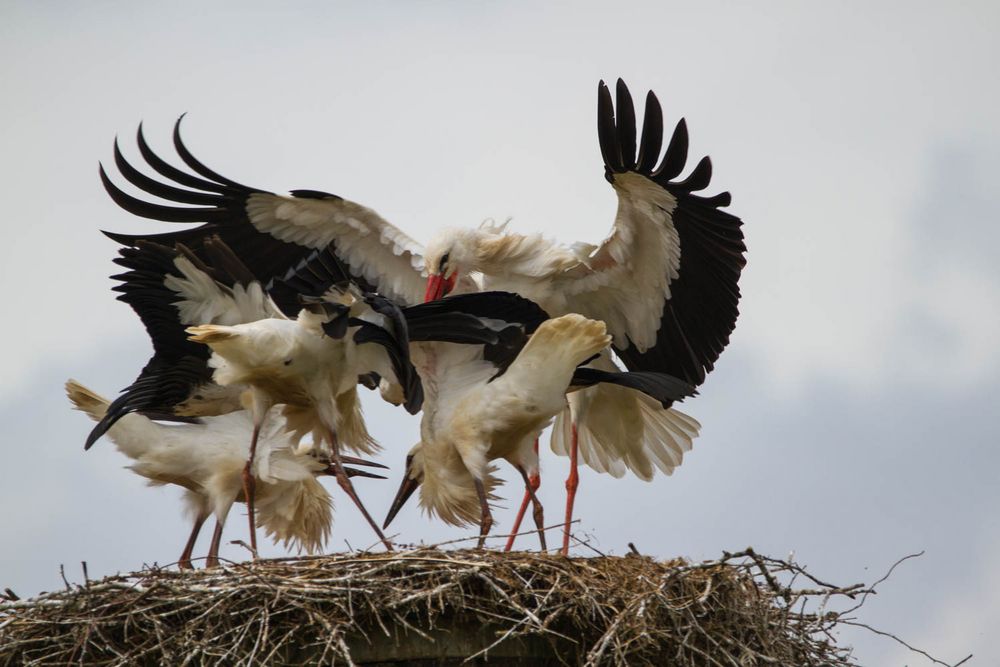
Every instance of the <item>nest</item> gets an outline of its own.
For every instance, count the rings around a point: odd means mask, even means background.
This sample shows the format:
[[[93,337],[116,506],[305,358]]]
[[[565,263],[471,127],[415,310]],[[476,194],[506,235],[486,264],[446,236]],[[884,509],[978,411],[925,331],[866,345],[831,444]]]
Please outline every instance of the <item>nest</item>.
[[[267,560],[192,571],[156,568],[87,582],[29,600],[13,600],[0,604],[0,664],[64,664],[113,665],[140,664],[422,664],[427,665],[488,664],[773,665],[854,665],[849,649],[837,646],[830,635],[841,615],[826,608],[829,600],[865,592],[861,585],[842,589],[819,582],[793,563],[761,557],[749,550],[711,562],[657,561],[643,556],[570,558],[546,554],[459,550],[421,549],[397,552]],[[805,576],[811,589],[794,588]]]

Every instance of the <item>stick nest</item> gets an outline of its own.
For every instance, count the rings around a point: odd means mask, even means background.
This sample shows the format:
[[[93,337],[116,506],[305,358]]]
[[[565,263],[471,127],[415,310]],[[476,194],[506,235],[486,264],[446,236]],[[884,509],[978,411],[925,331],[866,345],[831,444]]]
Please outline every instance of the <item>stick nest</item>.
[[[837,588],[817,580],[793,563],[762,557],[749,550],[711,562],[658,561],[642,556],[577,558],[532,553],[423,549],[400,552],[269,560],[191,571],[156,568],[96,580],[30,599],[0,603],[0,664],[176,665],[289,664],[480,664],[553,664],[758,665],[855,665],[848,649],[837,646],[830,636],[841,615],[827,609],[828,600],[865,593],[861,587]],[[811,588],[795,587],[798,580]]]

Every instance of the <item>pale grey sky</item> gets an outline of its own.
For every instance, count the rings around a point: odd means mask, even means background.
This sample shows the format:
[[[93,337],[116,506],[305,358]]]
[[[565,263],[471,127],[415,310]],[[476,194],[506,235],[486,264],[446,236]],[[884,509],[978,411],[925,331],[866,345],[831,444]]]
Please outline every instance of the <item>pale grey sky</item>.
[[[604,181],[595,130],[596,81],[623,76],[637,96],[655,89],[670,123],[687,117],[694,156],[710,153],[716,168],[712,191],[730,189],[750,245],[741,314],[731,345],[698,397],[684,407],[704,424],[703,435],[676,475],[647,484],[583,474],[579,517],[602,548],[622,553],[628,540],[659,556],[711,557],[749,544],[778,556],[792,551],[820,575],[845,583],[874,579],[898,557],[921,549],[865,608],[864,618],[952,661],[975,651],[974,665],[998,662],[989,631],[1000,625],[998,435],[993,407],[1000,388],[1000,270],[992,256],[1000,240],[1000,172],[998,11],[993,3],[615,3],[504,3],[295,3],[176,3],[156,9],[118,1],[82,5],[9,2],[0,5],[0,191],[7,206],[0,269],[7,293],[0,417],[5,426],[0,503],[0,582],[24,595],[60,585],[57,566],[87,560],[92,576],[175,559],[188,530],[174,491],[146,489],[108,441],[82,452],[88,421],[68,408],[60,384],[71,376],[109,395],[129,382],[149,355],[139,321],[108,290],[115,246],[96,230],[149,230],[152,224],[119,211],[99,187],[97,160],[108,162],[116,133],[129,156],[140,119],[152,144],[167,152],[172,121],[185,110],[187,144],[210,166],[240,182],[279,191],[297,187],[329,190],[368,205],[421,240],[440,227],[512,216],[515,229],[542,230],[564,241],[598,241],[609,229],[616,200]],[[395,476],[416,434],[416,420],[371,400],[366,407]],[[865,664],[923,664],[882,639],[850,633]],[[545,454],[542,500],[553,517],[560,512],[566,461]],[[413,509],[396,519],[403,540],[433,540],[459,535],[421,518]],[[331,549],[372,541],[352,510],[338,513]],[[376,515],[387,508],[396,480],[362,489]]]

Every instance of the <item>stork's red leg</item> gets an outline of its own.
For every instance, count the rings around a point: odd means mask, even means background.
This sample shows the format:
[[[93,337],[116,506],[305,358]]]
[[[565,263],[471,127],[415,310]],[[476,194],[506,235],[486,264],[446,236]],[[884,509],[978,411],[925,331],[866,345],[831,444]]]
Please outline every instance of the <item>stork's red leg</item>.
[[[223,529],[223,523],[217,519],[208,555],[205,562],[205,566],[209,568],[218,566],[218,557]]]
[[[331,430],[329,434],[331,445],[331,456],[335,471],[335,476],[339,484],[360,510],[364,517],[369,523],[382,543],[388,551],[393,551],[392,545],[372,518],[366,509],[356,492],[346,472],[343,467],[339,451],[339,443],[334,432]]]
[[[193,569],[191,561],[191,556],[198,536],[208,514],[201,514],[195,518],[192,530],[184,549],[178,561],[178,567],[182,569]]]
[[[517,468],[521,474],[524,481],[527,493],[533,505],[533,517],[540,540],[541,549],[543,552],[547,551],[546,539],[544,532],[544,523],[543,508],[532,487],[531,479],[523,467],[519,466]]]
[[[242,476],[244,495],[247,504],[249,525],[250,543],[253,558],[257,559],[257,548],[254,501],[255,497],[255,477],[252,469],[261,425],[255,418],[255,421],[248,459],[243,471]],[[261,417],[260,421],[264,421]]]
[[[540,473],[536,473],[528,477],[528,482],[522,502],[510,532],[504,551],[509,552],[512,548],[528,505],[532,498],[532,492],[537,491],[540,486]],[[536,456],[539,450],[539,441],[536,437],[533,447]]]
[[[480,535],[477,548],[481,550],[485,547],[485,540],[492,526],[493,522],[489,506],[488,499],[484,486],[481,480],[475,478],[475,486],[479,499],[481,507]]]
[[[570,453],[570,472],[565,484],[567,492],[567,498],[563,542],[561,553],[564,555],[568,555],[573,508],[577,489],[579,484],[578,467],[578,435],[576,425],[572,424],[572,431]]]

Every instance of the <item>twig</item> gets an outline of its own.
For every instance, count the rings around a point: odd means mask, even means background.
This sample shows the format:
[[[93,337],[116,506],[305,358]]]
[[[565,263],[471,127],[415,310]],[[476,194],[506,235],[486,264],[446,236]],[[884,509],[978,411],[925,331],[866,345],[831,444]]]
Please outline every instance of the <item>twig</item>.
[[[843,614],[847,615],[855,611],[863,605],[870,594],[874,594],[877,586],[887,580],[898,566],[907,560],[923,556],[925,552],[921,551],[916,553],[910,554],[903,557],[894,562],[885,574],[871,585],[864,593],[860,601],[854,606],[844,611]]]
[[[957,663],[951,664],[935,658],[928,653],[906,642],[894,634],[874,628],[867,624],[852,620],[844,619],[840,619],[842,624],[863,628],[875,634],[890,638],[910,650],[923,656],[934,663],[946,667],[958,667],[973,657],[971,653]]]

